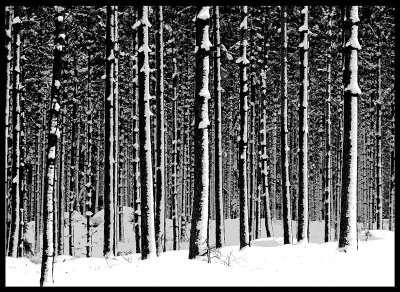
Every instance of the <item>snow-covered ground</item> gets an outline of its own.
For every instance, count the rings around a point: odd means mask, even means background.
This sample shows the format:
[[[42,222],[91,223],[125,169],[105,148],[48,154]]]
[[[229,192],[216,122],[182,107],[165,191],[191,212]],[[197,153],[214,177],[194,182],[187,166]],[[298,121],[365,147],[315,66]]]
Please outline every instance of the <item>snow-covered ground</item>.
[[[367,235],[365,231],[359,232],[358,252],[348,254],[337,251],[337,242],[323,243],[323,222],[310,222],[310,243],[305,245],[283,245],[282,221],[273,221],[274,238],[266,238],[263,220],[261,238],[253,241],[251,246],[239,252],[239,225],[237,219],[225,220],[225,247],[218,250],[211,249],[209,258],[194,260],[188,260],[188,245],[190,225],[187,226],[187,238],[183,240],[178,251],[172,251],[172,221],[167,219],[167,252],[154,259],[140,260],[140,254],[136,254],[132,221],[132,209],[124,206],[124,220],[125,240],[119,243],[117,250],[125,255],[106,259],[102,255],[103,220],[101,211],[93,217],[93,222],[97,225],[93,229],[93,258],[85,258],[86,229],[85,218],[77,213],[74,214],[75,245],[75,257],[65,255],[56,257],[54,271],[54,285],[59,286],[226,286],[376,286],[394,286],[394,232],[383,230],[370,230]],[[40,272],[40,255],[28,258],[6,258],[6,286],[39,286]],[[211,220],[210,229],[210,245],[215,244],[215,223]],[[28,240],[33,241],[33,232],[28,232]],[[292,223],[293,230],[296,230],[296,222]],[[66,237],[65,243],[67,252],[68,242]]]

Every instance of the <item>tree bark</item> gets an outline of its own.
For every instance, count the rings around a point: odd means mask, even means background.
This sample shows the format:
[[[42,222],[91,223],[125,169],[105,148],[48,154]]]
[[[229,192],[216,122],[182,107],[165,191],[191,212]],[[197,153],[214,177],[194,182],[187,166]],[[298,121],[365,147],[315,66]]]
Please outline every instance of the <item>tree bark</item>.
[[[115,161],[114,152],[114,93],[113,89],[115,80],[114,79],[114,37],[114,6],[107,6],[106,35],[106,74],[105,97],[105,147],[104,186],[104,240],[103,253],[105,257],[114,256],[115,254],[114,232],[115,222],[114,185],[114,165]]]
[[[173,134],[172,143],[172,210],[173,232],[173,250],[179,249],[179,227],[178,223],[179,219],[178,206],[178,155],[178,141],[177,102],[177,71],[176,56],[173,59],[173,86],[172,109],[173,122],[172,125],[172,136]]]
[[[138,79],[139,85],[138,107],[139,113],[139,143],[141,183],[141,251],[142,259],[153,258],[156,254],[154,220],[153,173],[152,164],[151,141],[150,116],[150,94],[149,79],[150,75],[149,59],[148,28],[150,24],[148,20],[148,6],[139,7],[138,16],[138,47]]]
[[[194,128],[194,190],[193,205],[189,251],[189,260],[206,254],[208,247],[207,241],[209,206],[209,141],[208,128],[210,124],[208,112],[208,101],[210,98],[210,93],[208,88],[209,76],[209,62],[210,48],[211,44],[209,40],[209,21],[210,17],[209,12],[210,6],[197,6],[196,27],[196,44],[195,51],[196,61],[194,115],[195,115]]]
[[[5,95],[5,158],[5,193],[8,203],[9,197],[9,170],[8,166],[9,160],[9,147],[8,143],[9,137],[9,127],[10,101],[11,67],[11,62],[13,59],[11,53],[12,53],[12,49],[11,45],[12,41],[12,23],[14,18],[12,8],[12,6],[5,6],[5,50],[6,54],[4,55],[5,61],[4,63],[6,71],[5,74],[6,78]],[[7,219],[8,217],[8,210],[7,212]]]
[[[332,47],[331,40],[329,43],[329,48],[327,54],[327,91],[325,124],[325,177],[324,204],[325,226],[324,241],[326,242],[330,241],[331,227],[331,192],[332,170],[331,141],[331,65],[332,57],[331,53]],[[328,13],[328,37],[332,37],[332,15],[333,17],[332,6]]]
[[[302,25],[299,29],[302,36],[301,38],[300,49],[300,95],[299,118],[299,187],[298,210],[298,223],[297,240],[300,242],[304,241],[309,242],[308,233],[308,225],[309,227],[308,218],[309,218],[308,211],[308,152],[308,75],[308,51],[309,47],[308,40],[308,6],[303,6],[301,11],[302,17]]]
[[[344,93],[344,119],[343,142],[343,163],[342,174],[343,178],[342,183],[341,214],[340,227],[339,248],[347,252],[357,248],[357,212],[356,208],[357,204],[357,138],[358,134],[357,129],[357,100],[361,92],[358,86],[358,52],[361,48],[358,39],[358,6],[351,6],[346,12],[347,16],[347,20],[345,28],[345,35],[346,39],[345,46],[345,52]]]
[[[8,247],[8,256],[13,257],[17,257],[19,236],[20,212],[20,155],[21,147],[20,143],[21,117],[20,94],[21,90],[20,75],[21,71],[20,64],[21,27],[20,10],[20,6],[14,6],[14,17],[12,22],[13,28],[13,43],[14,47],[13,56],[13,70],[12,93],[12,115],[13,135],[12,139],[13,143],[12,148],[12,176],[11,195],[11,220],[10,233],[9,235],[10,239]]]
[[[289,170],[288,151],[289,153],[288,136],[288,128],[287,105],[288,101],[287,90],[287,11],[287,7],[282,5],[280,14],[281,18],[281,166],[282,172],[281,176],[282,182],[282,198],[283,204],[282,208],[284,237],[284,244],[288,244],[291,243],[291,228],[290,193]]]
[[[93,214],[91,210],[92,210],[92,143],[92,131],[93,133],[92,124],[92,114],[93,110],[91,94],[91,81],[90,77],[91,65],[91,53],[89,48],[88,50],[88,64],[87,97],[88,103],[87,120],[86,124],[88,128],[87,133],[87,142],[88,140],[87,149],[87,162],[86,185],[86,214],[85,212],[86,220],[86,226],[87,230],[86,239],[86,256],[90,258],[91,250],[91,218]]]
[[[132,42],[132,46],[134,50],[134,61],[132,73],[133,77],[132,89],[133,97],[133,154],[133,168],[134,174],[133,185],[134,217],[135,243],[136,249],[136,253],[141,253],[141,248],[140,244],[141,240],[141,232],[140,228],[141,224],[140,201],[141,203],[140,194],[140,179],[139,138],[138,115],[138,49],[138,37],[137,28],[134,28],[133,31]],[[134,13],[134,24],[137,20],[137,10]]]
[[[44,186],[43,199],[44,203],[43,208],[44,217],[43,236],[43,247],[41,271],[40,286],[44,286],[51,285],[53,281],[54,250],[53,233],[54,191],[55,165],[57,153],[56,154],[57,143],[60,136],[58,121],[60,105],[62,61],[63,49],[65,36],[64,29],[64,8],[58,7],[55,19],[55,33],[54,48],[53,71],[51,94],[51,105],[48,118],[48,127],[49,131],[48,135],[46,155],[47,155],[46,168],[46,173]]]
[[[380,42],[381,34],[379,27],[378,29],[378,50],[377,55],[378,59],[377,70],[377,92],[378,94],[376,104],[376,130],[375,134],[376,148],[376,207],[376,214],[375,214],[377,225],[376,229],[383,229],[383,221],[382,212],[383,208],[382,193],[382,117],[381,106],[382,108],[381,87],[381,56],[382,58],[381,50],[381,46]]]
[[[223,221],[224,217],[223,210],[223,201],[222,182],[223,184],[222,175],[222,130],[221,125],[222,121],[221,104],[221,95],[222,87],[221,89],[220,57],[221,59],[220,36],[219,11],[219,6],[214,6],[214,12],[213,16],[214,26],[214,44],[215,48],[214,61],[214,94],[215,136],[215,197],[216,219],[216,248],[222,247],[223,233]]]
[[[164,204],[166,187],[165,184],[165,134],[164,111],[164,61],[163,57],[164,53],[163,32],[163,28],[164,24],[163,19],[163,6],[158,6],[156,12],[156,17],[158,21],[158,30],[156,36],[157,40],[156,41],[156,83],[157,131],[157,146],[158,151],[156,167],[156,210],[155,225],[156,247],[158,256],[163,250],[163,244],[166,240],[166,236],[164,228],[165,213]]]
[[[266,73],[268,69],[268,51],[267,44],[268,40],[267,27],[267,17],[269,14],[270,9],[267,5],[264,20],[264,32],[263,55],[263,69],[261,73],[262,81],[262,88],[261,123],[262,123],[260,132],[261,134],[261,155],[260,159],[261,167],[261,196],[264,202],[264,210],[266,233],[266,237],[271,237],[272,231],[272,227],[269,191],[269,183],[268,179],[269,173],[267,147],[267,82]]]
[[[239,28],[241,37],[240,50],[240,56],[236,63],[239,63],[240,73],[239,71],[240,87],[240,123],[239,146],[239,157],[238,166],[239,176],[238,180],[239,194],[240,216],[239,226],[240,228],[240,249],[250,246],[248,218],[248,201],[247,197],[248,193],[247,170],[247,158],[248,136],[248,95],[247,74],[246,70],[249,63],[246,55],[247,41],[247,28],[248,6],[241,6],[241,23]]]

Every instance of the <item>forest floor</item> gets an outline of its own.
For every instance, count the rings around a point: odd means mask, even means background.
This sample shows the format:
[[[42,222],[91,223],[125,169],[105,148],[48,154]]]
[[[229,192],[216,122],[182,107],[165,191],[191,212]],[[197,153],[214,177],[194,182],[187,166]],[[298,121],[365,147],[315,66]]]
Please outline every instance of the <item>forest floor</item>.
[[[180,250],[172,252],[172,221],[167,219],[167,251],[156,258],[140,261],[140,254],[135,253],[132,217],[132,209],[124,206],[124,240],[118,243],[117,252],[121,255],[107,259],[102,256],[103,212],[99,211],[94,217],[92,258],[85,258],[86,230],[85,217],[76,212],[73,217],[74,221],[75,257],[63,255],[55,257],[54,286],[394,286],[394,232],[386,230],[359,231],[358,251],[353,253],[344,253],[337,250],[337,242],[323,243],[323,222],[313,220],[310,224],[310,243],[302,244],[284,245],[282,223],[279,219],[273,222],[274,237],[266,238],[263,219],[261,229],[261,238],[251,241],[251,247],[239,251],[239,219],[229,219],[225,221],[225,247],[219,249],[211,248],[208,256],[198,260],[188,260],[189,224],[186,229],[186,236],[181,243]],[[41,255],[32,255],[28,257],[18,258],[6,257],[6,286],[39,286]],[[215,244],[215,222],[210,220],[210,245]],[[33,221],[28,225],[27,242],[33,242]],[[67,252],[68,242],[66,236],[65,243],[65,251]],[[296,231],[296,221],[291,227]],[[69,234],[66,225],[64,234]]]

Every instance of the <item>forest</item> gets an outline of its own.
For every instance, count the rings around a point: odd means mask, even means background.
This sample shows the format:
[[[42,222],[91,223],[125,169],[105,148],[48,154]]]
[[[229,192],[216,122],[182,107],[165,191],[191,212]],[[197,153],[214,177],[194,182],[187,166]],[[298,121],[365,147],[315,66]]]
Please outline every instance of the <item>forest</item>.
[[[35,269],[33,284],[42,286],[61,285],[61,261],[89,258],[114,259],[122,258],[137,263],[142,260],[175,259],[170,252],[179,251],[180,260],[221,261],[227,266],[234,265],[233,255],[251,253],[257,258],[257,247],[275,245],[290,253],[318,242],[341,260],[362,252],[364,246],[374,250],[370,237],[394,245],[395,208],[395,8],[390,6],[5,6],[4,10],[5,130],[5,261],[17,266],[17,260],[28,260]],[[18,273],[18,267],[6,265],[6,274]],[[19,285],[15,275],[11,285]]]

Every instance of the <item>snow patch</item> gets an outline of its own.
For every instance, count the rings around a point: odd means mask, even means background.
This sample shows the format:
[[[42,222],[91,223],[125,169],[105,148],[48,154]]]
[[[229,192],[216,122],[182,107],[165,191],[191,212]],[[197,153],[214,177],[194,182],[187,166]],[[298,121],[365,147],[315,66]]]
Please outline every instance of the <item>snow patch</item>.
[[[198,12],[197,18],[199,19],[206,20],[210,18],[210,16],[209,12],[210,6],[203,6],[199,13]]]

